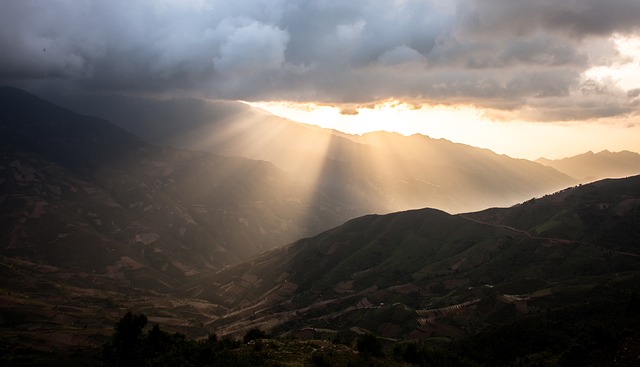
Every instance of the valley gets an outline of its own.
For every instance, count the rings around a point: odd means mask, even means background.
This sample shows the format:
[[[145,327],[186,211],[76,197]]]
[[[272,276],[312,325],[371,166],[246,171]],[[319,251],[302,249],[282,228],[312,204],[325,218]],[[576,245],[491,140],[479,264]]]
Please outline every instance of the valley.
[[[590,305],[601,296],[620,307],[634,302],[639,291],[640,262],[640,175],[586,183],[543,164],[498,155],[490,151],[418,135],[407,137],[386,132],[355,136],[322,130],[268,116],[250,120],[234,135],[224,134],[231,124],[203,122],[189,134],[222,138],[206,146],[191,141],[152,145],[105,120],[72,112],[11,87],[0,91],[0,278],[0,332],[3,342],[28,350],[69,352],[79,348],[99,348],[113,338],[113,325],[128,311],[146,315],[150,324],[200,340],[211,334],[239,339],[255,328],[279,337],[300,340],[341,340],[348,344],[370,334],[387,343],[445,343],[451,347],[529,318],[543,318]],[[275,136],[252,152],[239,149],[272,129],[301,144],[286,144]],[[313,141],[328,141],[326,151],[301,152]],[[622,328],[618,337],[638,341],[637,336]],[[612,324],[635,319],[621,312]]]
[[[640,367],[640,0],[572,1],[392,0],[358,1],[314,0],[164,0],[160,1],[0,0],[0,367],[255,367]]]

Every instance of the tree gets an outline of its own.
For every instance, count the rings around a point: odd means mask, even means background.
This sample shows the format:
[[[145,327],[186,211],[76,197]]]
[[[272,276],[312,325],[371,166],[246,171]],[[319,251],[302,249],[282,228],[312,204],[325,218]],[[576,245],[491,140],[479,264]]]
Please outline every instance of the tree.
[[[377,337],[373,334],[367,333],[359,338],[356,345],[357,351],[366,356],[374,356],[378,357],[383,355],[382,347],[381,343]]]
[[[110,341],[104,346],[104,357],[108,365],[121,367],[130,366],[139,366],[143,361],[141,355],[137,352],[141,350],[142,342],[142,330],[146,325],[148,320],[143,314],[135,314],[129,312],[119,320],[115,326],[115,332]]]

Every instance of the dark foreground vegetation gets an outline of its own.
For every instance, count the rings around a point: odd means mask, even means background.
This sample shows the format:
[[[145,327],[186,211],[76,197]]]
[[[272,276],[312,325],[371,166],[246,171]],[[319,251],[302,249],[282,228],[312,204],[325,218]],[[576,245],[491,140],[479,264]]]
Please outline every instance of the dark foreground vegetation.
[[[640,295],[636,292],[629,293],[609,292],[603,291],[603,296],[586,304],[568,307],[515,319],[499,325],[490,327],[475,335],[457,342],[450,342],[443,345],[420,346],[413,343],[399,344],[394,347],[393,354],[396,359],[401,358],[404,362],[422,366],[638,366],[640,362]]]
[[[0,351],[0,366],[33,366],[37,365],[58,366],[258,366],[522,366],[637,366],[640,361],[640,294],[636,291],[619,291],[602,288],[600,297],[582,305],[566,307],[517,318],[488,328],[473,336],[457,341],[440,338],[433,338],[421,341],[407,341],[391,342],[366,333],[351,341],[340,340],[339,336],[331,340],[314,340],[308,341],[283,337],[273,338],[258,329],[249,329],[242,341],[216,337],[215,333],[202,340],[190,340],[181,334],[164,332],[158,325],[148,325],[147,318],[141,314],[127,313],[116,325],[113,335],[100,350],[80,350],[70,354],[61,354],[24,350],[15,342],[3,342]]]

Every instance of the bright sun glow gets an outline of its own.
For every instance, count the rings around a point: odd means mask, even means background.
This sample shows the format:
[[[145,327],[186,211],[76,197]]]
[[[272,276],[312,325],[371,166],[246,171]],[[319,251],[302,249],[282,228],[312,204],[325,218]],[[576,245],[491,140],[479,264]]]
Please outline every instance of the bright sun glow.
[[[249,104],[276,115],[300,122],[337,130],[351,134],[362,134],[367,132],[380,130],[396,132],[406,135],[418,133],[435,138],[442,138],[456,142],[489,149],[499,153],[519,158],[536,159],[542,156],[549,158],[560,158],[583,153],[589,150],[596,152],[604,150],[640,150],[640,126],[630,121],[626,125],[606,123],[606,121],[587,124],[557,123],[535,123],[520,121],[501,122],[492,120],[484,116],[483,111],[469,106],[461,107],[441,106],[423,106],[419,109],[409,105],[395,102],[387,102],[377,105],[373,108],[359,108],[357,114],[341,114],[339,107],[285,102],[260,102]]]
[[[613,123],[604,119],[587,123],[553,122],[540,123],[520,121],[493,121],[484,110],[468,105],[413,105],[392,99],[365,106],[335,106],[310,103],[278,102],[246,102],[250,105],[291,120],[337,130],[351,134],[363,134],[367,132],[383,130],[408,135],[417,133],[436,138],[442,138],[456,142],[490,149],[496,152],[520,158],[536,159],[542,156],[549,158],[561,158],[582,153],[589,150],[596,152],[606,149],[640,151],[640,121],[633,117],[620,118]],[[584,77],[614,84],[624,92],[632,93],[640,87],[640,37],[613,36],[613,40],[620,54],[620,61],[612,65],[595,67],[586,71]]]
[[[483,120],[481,111],[469,106],[461,107],[453,107],[441,105],[431,106],[416,106],[394,100],[389,100],[369,106],[351,108],[346,111],[336,106],[320,105],[308,103],[274,102],[255,102],[247,103],[252,106],[266,110],[276,115],[288,118],[292,120],[337,130],[351,134],[361,134],[373,131],[386,131],[409,135],[416,133],[420,133],[437,138],[449,135],[452,129],[445,124],[439,124],[438,121],[464,120],[471,125]]]
[[[598,80],[610,80],[616,85],[626,91],[640,88],[640,37],[630,37],[616,36],[612,38],[621,57],[621,61],[612,65],[595,67],[585,72],[586,77]]]

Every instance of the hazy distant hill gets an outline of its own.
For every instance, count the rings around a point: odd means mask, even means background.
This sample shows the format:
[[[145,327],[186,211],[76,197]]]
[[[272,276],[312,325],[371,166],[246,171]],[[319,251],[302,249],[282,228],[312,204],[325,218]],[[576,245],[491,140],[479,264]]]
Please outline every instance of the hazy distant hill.
[[[512,208],[494,209],[476,213],[453,215],[431,209],[362,217],[319,235],[261,255],[210,276],[209,280],[188,289],[187,295],[210,300],[229,309],[215,324],[221,332],[240,334],[252,326],[295,334],[307,330],[318,336],[328,332],[367,331],[388,338],[426,338],[430,336],[460,337],[474,333],[488,325],[501,323],[537,310],[562,308],[590,302],[605,284],[621,293],[623,289],[638,289],[640,265],[640,176],[624,179],[600,181],[527,202]]]
[[[231,158],[150,145],[102,119],[80,115],[53,105],[17,89],[3,87],[0,91],[0,178],[1,254],[46,264],[127,279],[136,284],[165,290],[203,271],[217,269],[257,253],[334,226],[353,216],[351,211],[335,200],[308,192],[286,173],[269,163],[239,158]]]
[[[427,182],[434,194],[433,201],[419,207],[429,206],[451,212],[471,211],[494,206],[508,206],[535,196],[539,196],[557,190],[552,188],[563,188],[572,184],[573,180],[555,170],[524,159],[516,159],[503,155],[499,155],[489,150],[451,142],[444,139],[434,139],[417,134],[408,137],[393,133],[376,132],[352,137],[355,141],[375,148],[371,165],[387,172],[390,176],[405,177],[422,184],[421,189]],[[400,186],[397,190],[407,196],[397,198],[403,208],[413,208],[412,203],[419,200],[409,192],[403,192]],[[436,197],[442,201],[436,202]]]
[[[640,174],[640,154],[628,151],[612,152],[605,150],[598,153],[589,152],[571,157],[555,160],[551,160],[543,158],[536,159],[536,162],[549,166],[578,179],[582,182],[586,182],[608,177],[611,178],[623,177]]]
[[[393,133],[380,132],[354,136],[290,121],[240,103],[208,101],[193,99],[155,100],[138,98],[108,97],[93,97],[77,106],[87,112],[107,117],[129,131],[157,143],[172,145],[193,150],[202,150],[230,156],[238,156],[269,161],[290,172],[320,195],[327,195],[352,207],[360,214],[390,212],[425,207],[434,207],[450,212],[460,212],[478,210],[492,206],[507,206],[575,184],[575,180],[551,168],[529,161],[496,154],[488,150],[419,135],[408,137]]]

